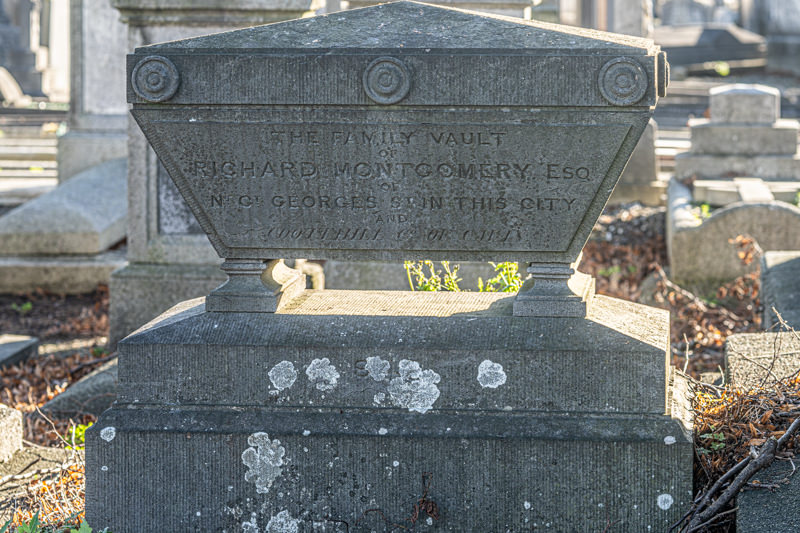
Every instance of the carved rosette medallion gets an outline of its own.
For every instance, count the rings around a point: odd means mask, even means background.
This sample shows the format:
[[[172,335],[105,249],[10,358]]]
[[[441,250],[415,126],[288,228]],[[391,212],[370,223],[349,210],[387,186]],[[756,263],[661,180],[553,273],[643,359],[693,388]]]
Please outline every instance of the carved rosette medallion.
[[[617,58],[608,62],[602,67],[599,77],[599,87],[604,98],[613,105],[622,106],[633,105],[642,99],[647,91],[648,79],[646,72],[638,62],[627,58]]]
[[[381,57],[371,62],[365,71],[363,78],[364,89],[369,97],[377,103],[387,105],[397,103],[406,97],[410,89],[411,79],[409,70],[400,60],[390,57]]]
[[[163,102],[173,97],[177,91],[180,83],[180,76],[176,67],[169,59],[159,56],[150,56],[141,60],[133,69],[131,79],[133,88],[137,95],[150,102]]]

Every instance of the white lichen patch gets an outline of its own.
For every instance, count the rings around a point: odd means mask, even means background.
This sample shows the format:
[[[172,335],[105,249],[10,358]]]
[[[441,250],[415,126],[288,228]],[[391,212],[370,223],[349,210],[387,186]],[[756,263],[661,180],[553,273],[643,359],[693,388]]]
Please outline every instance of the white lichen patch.
[[[666,511],[673,505],[674,501],[673,497],[668,494],[662,494],[657,497],[657,504],[659,508]]]
[[[246,521],[241,524],[242,533],[260,533],[257,523],[257,517],[256,513],[251,513],[250,520]]]
[[[100,432],[100,438],[107,442],[111,442],[116,437],[116,431],[115,427],[110,426],[103,428]]]
[[[276,389],[281,390],[289,388],[295,383],[298,374],[292,362],[288,361],[282,361],[274,366],[268,373],[269,378],[272,384]]]
[[[270,519],[266,527],[265,533],[298,533],[299,529],[299,520],[292,517],[287,510],[283,510]]]
[[[381,393],[376,393],[373,398],[373,401],[376,406],[381,405],[384,401],[386,397],[385,393],[379,392]]]
[[[273,483],[281,474],[285,450],[278,439],[270,440],[267,433],[257,432],[248,437],[248,443],[251,447],[245,450],[241,455],[243,464],[250,469],[245,475],[245,480],[255,484],[257,492],[261,494],[268,493]]]
[[[441,376],[432,370],[422,370],[418,362],[403,359],[399,362],[399,368],[400,376],[392,379],[388,387],[388,391],[394,404],[397,406],[421,413],[428,412],[439,397],[440,392],[436,384],[441,381]]]
[[[309,381],[313,383],[318,390],[323,391],[328,391],[332,390],[336,387],[340,374],[330,362],[328,358],[315,359],[310,363],[305,372],[308,377]]]
[[[671,445],[676,443],[676,438],[673,436],[666,436],[664,439],[664,443],[667,445]]]
[[[525,510],[530,510],[531,508],[531,503],[529,501],[525,501],[523,505]]]
[[[381,435],[386,435],[388,432],[387,428],[381,427],[378,430],[378,434]]]
[[[433,521],[432,517],[427,517],[426,522],[426,523],[428,526],[432,526],[433,525]]]
[[[390,366],[390,362],[378,357],[367,357],[365,368],[373,380],[378,381],[382,381],[387,378]]]
[[[482,388],[497,388],[507,382],[507,376],[501,364],[492,362],[491,360],[484,360],[479,366],[477,379]]]

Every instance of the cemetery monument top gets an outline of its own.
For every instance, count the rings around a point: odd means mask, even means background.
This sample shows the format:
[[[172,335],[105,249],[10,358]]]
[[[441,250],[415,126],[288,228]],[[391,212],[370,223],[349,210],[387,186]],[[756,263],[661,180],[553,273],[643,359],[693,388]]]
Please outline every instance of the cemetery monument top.
[[[208,311],[273,311],[300,288],[301,280],[273,258],[298,257],[353,260],[399,260],[421,258],[465,261],[505,259],[529,262],[533,279],[517,296],[515,315],[581,316],[593,290],[593,281],[574,272],[573,266],[669,79],[665,55],[649,40],[407,2],[395,3],[138,48],[128,59],[129,95],[133,114],[220,256],[231,280],[208,297]]]

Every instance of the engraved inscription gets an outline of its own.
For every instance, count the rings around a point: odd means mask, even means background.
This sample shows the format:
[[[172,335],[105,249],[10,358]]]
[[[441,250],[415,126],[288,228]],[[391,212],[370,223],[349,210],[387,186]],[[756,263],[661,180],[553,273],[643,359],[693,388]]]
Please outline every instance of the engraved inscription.
[[[192,191],[194,203],[204,212],[226,246],[257,246],[267,249],[432,250],[565,251],[589,204],[596,195],[629,128],[625,125],[403,124],[350,124],[244,123],[231,128],[236,134],[224,143],[207,142],[219,124],[197,121],[177,135],[183,148],[177,152],[175,164]]]

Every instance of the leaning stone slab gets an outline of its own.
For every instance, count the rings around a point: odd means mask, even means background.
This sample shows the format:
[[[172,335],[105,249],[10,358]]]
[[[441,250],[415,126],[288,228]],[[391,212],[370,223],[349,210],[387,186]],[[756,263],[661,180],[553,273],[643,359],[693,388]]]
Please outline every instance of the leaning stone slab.
[[[22,449],[23,427],[23,417],[21,412],[1,404],[0,405],[0,463],[4,462],[11,458],[18,450]]]
[[[125,238],[127,205],[126,195],[127,185],[126,162],[123,158],[99,165],[81,173],[50,192],[35,199],[0,217],[0,255],[11,256],[30,256],[67,254],[98,254]]]
[[[763,327],[768,328],[780,323],[773,309],[777,311],[790,327],[800,331],[800,251],[771,251],[765,253],[761,260],[761,285],[762,303],[764,308]]]
[[[673,179],[668,187],[667,246],[672,278],[683,282],[731,280],[754,269],[757,264],[745,265],[739,259],[736,248],[728,241],[743,233],[754,237],[763,249],[800,250],[800,209],[793,205],[782,202],[771,202],[755,203],[739,202],[713,212],[710,218],[702,219],[694,205],[692,194],[688,187]]]
[[[25,360],[37,354],[38,350],[39,342],[38,338],[22,335],[4,334],[0,334],[0,368],[12,365]]]
[[[88,414],[97,416],[110,407],[116,398],[117,380],[117,359],[113,359],[82,378],[43,406],[42,411],[63,417],[76,417]]]
[[[744,388],[750,388],[762,386],[768,386],[782,379],[792,377],[800,371],[800,338],[793,332],[767,332],[763,333],[743,334],[732,335],[727,339],[725,347],[725,366],[726,382]]]
[[[776,200],[792,204],[796,202],[797,195],[800,190],[800,182],[786,181],[767,181],[756,178],[734,178],[732,179],[698,179],[693,182],[693,198],[696,203],[706,203],[713,206],[722,206],[753,198],[752,194],[748,196],[749,190],[746,186],[748,182],[753,183],[758,180],[758,201],[769,201]]]

